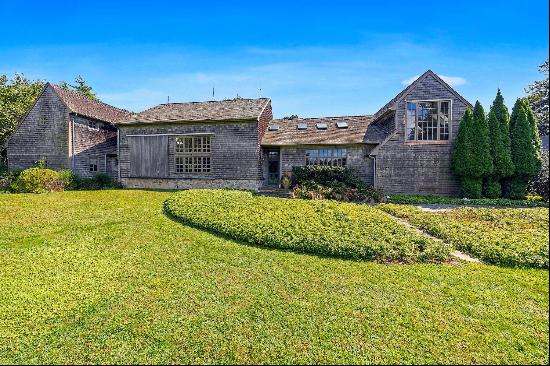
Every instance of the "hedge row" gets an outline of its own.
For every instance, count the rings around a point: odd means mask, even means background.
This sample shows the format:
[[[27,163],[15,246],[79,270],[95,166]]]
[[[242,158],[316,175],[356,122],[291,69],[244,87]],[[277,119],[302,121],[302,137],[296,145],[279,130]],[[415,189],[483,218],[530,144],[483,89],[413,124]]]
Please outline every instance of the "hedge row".
[[[176,193],[167,200],[164,205],[166,212],[184,223],[225,235],[232,238],[256,245],[293,250],[321,255],[385,262],[444,262],[449,256],[450,248],[436,241],[416,233],[403,225],[386,213],[368,206],[330,201],[290,200],[256,196],[249,192],[224,190],[189,190]]]
[[[415,226],[437,237],[463,251],[488,263],[517,267],[548,268],[549,264],[549,250],[548,246],[549,234],[549,210],[544,208],[499,208],[469,208],[465,207],[439,212],[426,212],[416,207],[390,204],[381,204],[379,208],[395,216],[403,218]]]
[[[438,196],[427,196],[405,195],[388,195],[388,202],[399,204],[446,204],[457,205],[480,206],[492,206],[515,207],[548,207],[549,205],[542,197],[534,196],[524,200],[515,200],[504,198],[489,199],[491,198],[472,199]]]

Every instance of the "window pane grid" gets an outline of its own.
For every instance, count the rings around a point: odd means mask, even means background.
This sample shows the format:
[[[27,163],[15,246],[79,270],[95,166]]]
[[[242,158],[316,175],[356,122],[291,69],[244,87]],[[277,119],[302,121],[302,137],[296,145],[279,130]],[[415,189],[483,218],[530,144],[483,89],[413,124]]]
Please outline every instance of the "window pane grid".
[[[338,148],[332,149],[310,149],[306,150],[306,165],[315,165],[338,166],[346,166],[347,158],[347,153],[346,149]]]
[[[211,170],[211,159],[208,155],[211,151],[211,141],[210,136],[192,136],[188,137],[180,137],[176,138],[175,150],[177,155],[175,161],[176,173],[209,173]]]
[[[408,140],[430,141],[431,140],[449,140],[450,136],[450,101],[422,101],[418,102],[407,102],[406,111],[406,132]]]

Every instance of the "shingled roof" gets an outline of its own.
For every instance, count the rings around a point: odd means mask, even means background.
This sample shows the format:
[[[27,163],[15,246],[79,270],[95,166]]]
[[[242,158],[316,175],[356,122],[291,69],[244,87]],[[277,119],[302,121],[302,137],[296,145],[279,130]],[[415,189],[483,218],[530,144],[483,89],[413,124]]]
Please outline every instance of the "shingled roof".
[[[373,120],[372,116],[367,115],[363,116],[348,116],[313,118],[277,119],[270,122],[269,126],[263,137],[261,144],[267,146],[297,145],[334,144],[376,143],[382,141],[387,132],[378,126],[370,124]],[[346,123],[348,127],[344,128],[338,127],[337,123]],[[327,129],[318,129],[317,124],[325,124]],[[301,127],[308,126],[304,129],[298,129],[299,123]]]
[[[111,123],[115,123],[122,120],[127,119],[131,116],[131,112],[126,110],[114,107],[99,100],[90,99],[84,95],[74,91],[63,88],[57,85],[48,83],[46,87],[51,86],[64,103],[71,111],[80,115]]]
[[[131,116],[127,119],[118,123],[123,125],[130,124],[157,123],[184,122],[239,120],[257,120],[262,112],[270,103],[270,99],[266,98],[250,99],[238,98],[227,100],[215,101],[161,104]]]

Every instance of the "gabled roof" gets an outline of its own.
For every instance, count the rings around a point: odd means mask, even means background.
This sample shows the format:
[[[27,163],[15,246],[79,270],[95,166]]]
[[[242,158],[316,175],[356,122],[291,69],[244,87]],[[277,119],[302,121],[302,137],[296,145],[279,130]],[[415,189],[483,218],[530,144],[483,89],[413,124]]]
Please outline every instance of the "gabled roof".
[[[334,144],[349,144],[366,143],[370,142],[374,143],[380,140],[385,132],[377,126],[370,125],[373,120],[372,116],[366,115],[364,116],[351,116],[308,118],[278,119],[271,121],[262,139],[261,144],[267,146],[297,145]],[[347,128],[339,128],[337,125],[338,122],[347,124]],[[321,129],[317,128],[317,124],[325,124],[327,129]],[[298,129],[299,123],[302,127],[306,126],[306,129]]]
[[[408,95],[411,90],[413,90],[416,85],[427,77],[432,76],[452,93],[459,99],[468,106],[474,108],[471,104],[435,73],[431,70],[427,70],[426,72],[419,77],[398,94],[379,110],[372,116],[376,120],[391,110],[395,110],[396,107],[399,102]]]
[[[120,125],[151,123],[195,122],[245,120],[257,120],[262,112],[271,102],[269,98],[248,99],[242,98],[236,98],[228,100],[215,101],[161,104],[136,114],[131,115],[128,119],[119,122]]]
[[[63,87],[53,84],[47,83],[45,87],[46,89],[49,85],[60,98],[65,105],[74,113],[95,119],[111,123],[115,123],[121,120],[129,118],[131,114],[129,111],[114,107],[99,100],[90,99],[84,95],[74,91],[62,88]]]

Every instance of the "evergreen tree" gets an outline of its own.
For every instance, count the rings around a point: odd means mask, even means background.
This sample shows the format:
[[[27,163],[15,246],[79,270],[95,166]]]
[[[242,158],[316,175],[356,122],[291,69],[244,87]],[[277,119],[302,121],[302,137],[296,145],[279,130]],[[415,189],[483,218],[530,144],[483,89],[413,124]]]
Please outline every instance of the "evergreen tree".
[[[485,196],[492,198],[499,198],[502,194],[502,179],[512,176],[514,168],[511,156],[511,143],[509,133],[509,114],[500,90],[498,90],[494,101],[491,107],[488,121],[489,121],[490,148],[494,169],[493,173],[486,179],[484,190]]]
[[[454,155],[453,158],[453,168],[456,174],[461,177],[462,185],[462,193],[465,197],[472,198],[477,198],[481,197],[482,187],[483,180],[493,172],[493,165],[490,151],[489,138],[489,130],[485,113],[479,101],[475,105],[473,113],[467,110],[461,122]]]
[[[540,167],[540,156],[536,149],[533,128],[529,119],[525,103],[519,98],[515,104],[512,113],[510,128],[511,147],[512,159],[515,168],[514,173],[507,188],[507,196],[516,199],[521,199],[525,197],[527,193],[527,188],[530,178],[536,176]]]

